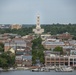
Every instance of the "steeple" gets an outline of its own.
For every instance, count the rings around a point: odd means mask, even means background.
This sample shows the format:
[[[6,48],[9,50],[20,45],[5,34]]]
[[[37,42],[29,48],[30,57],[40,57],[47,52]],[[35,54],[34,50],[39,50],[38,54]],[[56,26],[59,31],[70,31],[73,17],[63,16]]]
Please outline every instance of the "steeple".
[[[40,22],[40,16],[41,15],[37,14],[36,21],[36,28],[34,29],[33,30],[34,33],[37,34],[42,34],[44,31],[44,29],[41,29]]]
[[[41,29],[40,24],[40,15],[38,13],[36,20],[36,29]]]

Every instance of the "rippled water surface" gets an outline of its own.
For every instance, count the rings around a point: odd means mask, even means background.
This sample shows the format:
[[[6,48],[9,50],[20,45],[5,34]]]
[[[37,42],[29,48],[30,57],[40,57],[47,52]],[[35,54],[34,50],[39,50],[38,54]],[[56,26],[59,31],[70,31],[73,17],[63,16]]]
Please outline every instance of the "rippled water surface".
[[[76,71],[70,72],[56,72],[52,70],[51,72],[37,72],[25,71],[14,71],[4,72],[0,72],[0,75],[76,75]]]

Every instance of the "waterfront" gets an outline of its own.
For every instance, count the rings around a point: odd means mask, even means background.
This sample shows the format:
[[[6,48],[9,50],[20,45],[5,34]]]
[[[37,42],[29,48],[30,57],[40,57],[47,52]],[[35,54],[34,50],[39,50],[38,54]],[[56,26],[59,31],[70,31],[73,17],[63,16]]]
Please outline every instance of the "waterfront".
[[[19,70],[21,71],[12,71],[4,72],[0,72],[0,75],[76,75],[76,71],[70,72],[56,72],[53,70],[52,70],[49,72],[35,72],[27,71],[23,71]]]

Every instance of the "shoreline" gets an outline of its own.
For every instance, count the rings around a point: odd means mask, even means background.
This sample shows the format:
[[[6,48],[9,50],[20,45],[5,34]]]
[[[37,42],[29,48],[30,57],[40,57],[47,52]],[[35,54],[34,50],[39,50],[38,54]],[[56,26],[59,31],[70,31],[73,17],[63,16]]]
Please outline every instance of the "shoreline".
[[[19,70],[24,71],[28,71],[26,70],[30,71],[35,69],[39,69],[40,68],[36,68],[26,67],[16,67],[18,68],[14,68],[4,69],[0,68],[0,72],[4,72],[13,71],[21,71]],[[55,71],[56,67],[55,69],[50,69],[49,73],[51,71]],[[71,72],[76,71],[76,69],[75,69]],[[48,67],[47,69],[49,70]],[[41,71],[44,72],[46,71]],[[68,70],[67,72],[69,72]],[[41,68],[42,70],[42,67]],[[39,70],[39,72],[40,72],[40,71]],[[62,72],[63,72],[63,71],[62,70]]]

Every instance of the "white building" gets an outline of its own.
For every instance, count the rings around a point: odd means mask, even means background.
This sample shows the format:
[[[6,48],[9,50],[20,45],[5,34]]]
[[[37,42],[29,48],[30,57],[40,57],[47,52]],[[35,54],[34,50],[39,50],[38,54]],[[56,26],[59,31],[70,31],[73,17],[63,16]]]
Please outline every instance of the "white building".
[[[42,34],[44,31],[44,29],[41,29],[40,22],[40,15],[38,13],[36,23],[36,28],[34,29],[33,30],[34,33],[37,34]]]

